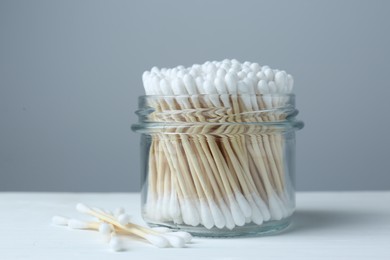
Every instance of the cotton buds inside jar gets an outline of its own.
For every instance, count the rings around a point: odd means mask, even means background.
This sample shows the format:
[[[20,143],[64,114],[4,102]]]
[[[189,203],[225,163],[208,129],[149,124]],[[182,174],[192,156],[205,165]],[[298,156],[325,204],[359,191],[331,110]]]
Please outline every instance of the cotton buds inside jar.
[[[195,235],[206,236],[237,236],[277,232],[288,226],[295,206],[295,201],[293,184],[295,158],[295,130],[302,128],[304,123],[295,120],[296,113],[294,95],[292,94],[293,78],[284,71],[274,70],[270,67],[248,62],[241,63],[236,60],[225,60],[221,62],[207,62],[201,65],[196,64],[188,68],[181,66],[170,69],[159,69],[155,67],[143,74],[143,81],[146,95],[139,98],[139,123],[132,125],[134,131],[141,133],[141,152],[143,180],[142,195],[143,219],[152,226],[165,226],[190,232]]]

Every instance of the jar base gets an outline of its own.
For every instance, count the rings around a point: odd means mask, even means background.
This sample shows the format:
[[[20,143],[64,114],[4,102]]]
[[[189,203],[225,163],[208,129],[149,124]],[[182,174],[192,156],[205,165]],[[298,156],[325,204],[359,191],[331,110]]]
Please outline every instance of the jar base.
[[[217,238],[240,237],[250,237],[271,235],[279,233],[286,229],[290,225],[292,221],[292,217],[291,216],[284,219],[275,221],[269,221],[265,222],[261,225],[259,225],[252,223],[247,224],[241,227],[236,227],[232,230],[225,228],[221,229],[217,228],[213,228],[209,229],[203,227],[195,226],[182,225],[166,223],[156,223],[152,221],[145,220],[147,224],[151,227],[167,227],[174,230],[179,231],[183,231],[188,232],[197,237]]]

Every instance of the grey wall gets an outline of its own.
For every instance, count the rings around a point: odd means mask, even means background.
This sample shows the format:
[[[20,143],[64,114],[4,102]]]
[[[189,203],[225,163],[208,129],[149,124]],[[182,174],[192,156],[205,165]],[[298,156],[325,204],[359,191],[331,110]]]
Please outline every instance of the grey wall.
[[[138,136],[130,131],[130,125],[137,120],[133,113],[136,108],[137,97],[143,93],[141,73],[155,65],[168,67],[228,58],[255,61],[286,70],[295,76],[295,91],[301,118],[307,126],[297,134],[297,189],[302,190],[347,190],[390,189],[389,117],[390,107],[390,14],[390,1],[132,1],[64,1],[42,0],[28,1],[0,0],[0,191],[135,191],[139,189]]]

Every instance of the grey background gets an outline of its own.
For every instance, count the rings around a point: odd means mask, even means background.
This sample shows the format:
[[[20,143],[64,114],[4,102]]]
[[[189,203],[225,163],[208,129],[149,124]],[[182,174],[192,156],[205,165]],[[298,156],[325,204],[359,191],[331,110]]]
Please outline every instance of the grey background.
[[[297,105],[301,112],[299,118],[305,121],[306,127],[297,134],[297,190],[388,190],[390,186],[389,162],[390,60],[390,1],[91,1],[8,1],[0,0],[0,191],[138,191],[140,183],[138,148],[140,137],[129,129],[136,120],[137,97],[143,93],[141,77],[143,71],[155,65],[168,67],[228,58],[255,61],[285,70],[294,75]]]

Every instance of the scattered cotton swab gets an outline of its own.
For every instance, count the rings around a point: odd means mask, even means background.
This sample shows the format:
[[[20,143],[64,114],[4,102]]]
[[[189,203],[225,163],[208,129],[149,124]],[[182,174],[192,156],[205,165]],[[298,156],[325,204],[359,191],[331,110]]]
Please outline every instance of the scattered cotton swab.
[[[68,227],[72,229],[97,229],[99,227],[99,223],[97,222],[91,222],[83,221],[75,219],[69,219],[68,223]]]
[[[65,217],[59,216],[53,216],[52,221],[53,224],[56,225],[63,226],[67,226],[69,222],[69,219]]]
[[[122,242],[119,238],[114,232],[111,236],[111,238],[109,242],[109,248],[110,246],[111,250],[116,251],[120,251],[124,250],[124,247]]]
[[[191,238],[190,234],[186,232],[174,232],[170,229],[162,227],[158,228],[148,228],[131,222],[128,214],[121,208],[117,209],[114,214],[110,211],[94,207],[90,207],[82,203],[78,203],[76,206],[77,211],[88,215],[98,219],[99,221],[78,220],[78,219],[55,216],[51,219],[54,225],[67,226],[71,229],[85,229],[98,231],[105,239],[109,244],[110,249],[114,251],[121,251],[125,250],[124,241],[118,237],[119,235],[124,236],[129,235],[136,236],[143,239],[153,245],[160,248],[171,247],[185,247],[186,243],[190,242]]]

